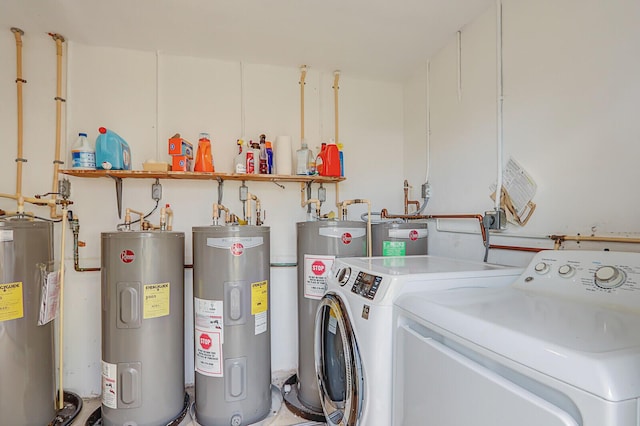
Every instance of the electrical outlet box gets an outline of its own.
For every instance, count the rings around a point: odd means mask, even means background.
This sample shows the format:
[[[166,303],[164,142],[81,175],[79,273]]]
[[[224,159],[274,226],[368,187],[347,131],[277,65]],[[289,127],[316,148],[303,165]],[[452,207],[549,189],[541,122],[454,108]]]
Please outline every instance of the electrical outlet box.
[[[422,184],[421,189],[421,194],[423,199],[426,199],[431,197],[431,187],[429,183],[427,182],[426,182]]]
[[[69,180],[67,179],[63,179],[58,182],[58,187],[59,193],[64,200],[65,198],[65,200],[69,198],[71,194],[71,184]]]
[[[160,183],[157,182],[152,184],[152,199],[155,201],[159,201],[162,197],[162,187]]]
[[[244,184],[239,187],[239,200],[243,202],[248,200],[248,187]]]
[[[507,226],[506,212],[501,209],[496,211],[489,211],[485,212],[483,219],[483,226],[487,229],[500,230],[504,230]]]
[[[322,203],[326,201],[326,188],[322,187],[319,187],[318,190],[318,200]]]

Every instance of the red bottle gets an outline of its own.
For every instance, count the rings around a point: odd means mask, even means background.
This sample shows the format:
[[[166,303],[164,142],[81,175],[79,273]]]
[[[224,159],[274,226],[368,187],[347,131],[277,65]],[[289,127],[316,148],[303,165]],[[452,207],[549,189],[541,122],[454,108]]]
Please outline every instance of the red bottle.
[[[324,176],[334,177],[338,177],[341,175],[340,166],[340,156],[338,146],[334,143],[329,143],[326,147],[324,155],[323,169],[323,173],[320,174]]]
[[[326,148],[327,144],[326,143],[322,143],[321,145],[321,149],[319,153],[316,158],[316,170],[319,175],[323,176],[326,174],[324,173],[325,167],[325,160]]]

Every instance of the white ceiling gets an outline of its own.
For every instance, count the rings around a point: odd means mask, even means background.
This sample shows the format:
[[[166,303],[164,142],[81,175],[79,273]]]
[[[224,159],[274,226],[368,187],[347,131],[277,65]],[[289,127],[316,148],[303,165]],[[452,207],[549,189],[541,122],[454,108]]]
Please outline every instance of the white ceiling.
[[[0,25],[8,30],[5,36],[10,37],[9,27],[18,27],[25,31],[25,46],[29,33],[57,32],[70,41],[91,45],[107,46],[193,56],[202,56],[228,60],[296,67],[306,63],[310,68],[325,71],[340,70],[344,73],[380,80],[402,81],[454,36],[455,32],[493,5],[494,0],[0,0]]]

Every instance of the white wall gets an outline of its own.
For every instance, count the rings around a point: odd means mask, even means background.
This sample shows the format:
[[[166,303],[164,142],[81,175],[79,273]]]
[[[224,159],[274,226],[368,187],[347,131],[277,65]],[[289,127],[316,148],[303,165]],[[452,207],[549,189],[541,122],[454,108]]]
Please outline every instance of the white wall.
[[[504,122],[504,157],[513,156],[537,182],[536,210],[528,224],[522,228],[512,225],[500,236],[492,235],[491,243],[543,247],[551,247],[548,234],[636,236],[640,229],[636,216],[640,203],[635,186],[640,180],[640,169],[637,165],[640,154],[640,122],[637,118],[637,103],[640,98],[640,48],[637,41],[640,37],[640,4],[636,1],[615,0],[610,2],[562,0],[529,2],[522,0],[503,0]],[[457,68],[457,41],[455,35],[430,62],[431,123],[430,174],[433,193],[428,213],[482,213],[493,208],[489,186],[496,181],[496,8],[462,28],[462,98],[458,101]],[[459,232],[437,232],[431,227],[430,252],[481,259],[484,252],[476,223],[440,222],[440,229]],[[405,86],[405,109],[424,109],[425,98],[410,99],[406,93],[424,93],[425,72],[423,68]],[[523,264],[531,257],[527,254],[492,250],[489,261]],[[425,128],[425,117],[405,115],[405,133],[417,135]],[[405,155],[426,145],[407,139]],[[632,245],[616,247],[625,250],[638,250]],[[534,239],[514,236],[543,237]]]
[[[66,79],[68,84],[63,148],[65,153],[81,130],[95,141],[100,125],[113,129],[130,143],[135,170],[147,159],[167,160],[167,139],[176,132],[194,143],[202,130],[211,133],[216,171],[230,172],[238,138],[255,139],[263,132],[273,141],[277,135],[291,135],[296,149],[300,133],[299,69],[231,62],[83,45],[72,40],[65,44]],[[364,80],[342,74],[340,81],[340,139],[344,142],[347,180],[340,185],[340,199],[369,198],[376,208],[400,209],[402,200],[403,116],[402,85]],[[25,155],[29,160],[26,167],[24,193],[28,195],[50,191],[55,130],[55,44],[46,36],[30,35],[28,26],[25,30],[25,102]],[[65,387],[87,397],[100,393],[100,273],[74,271],[71,232],[67,233],[65,311]],[[113,180],[107,178],[89,179],[71,177],[73,210],[80,220],[80,239],[87,243],[80,251],[80,267],[100,267],[100,232],[115,230],[118,220]],[[300,183],[287,183],[284,190],[269,182],[247,182],[250,191],[260,197],[271,232],[271,262],[296,262],[295,223],[305,220],[305,210],[300,207]],[[271,268],[272,371],[291,370],[297,367],[297,332],[296,277],[295,268]],[[218,200],[217,181],[164,180],[161,204],[170,203],[174,211],[174,229],[186,233],[186,263],[192,262],[191,227],[211,224],[211,205]],[[312,148],[334,136],[333,72],[314,70],[311,63],[305,86],[305,134]],[[8,154],[1,158],[2,193],[15,192],[15,61],[6,60],[0,67],[0,88],[7,102],[0,103],[0,126],[7,133],[3,147]],[[151,179],[124,179],[123,206],[142,211],[152,210]],[[186,304],[186,382],[193,383],[192,314],[192,271],[185,270]],[[237,214],[243,214],[237,193],[240,182],[225,181],[223,202]],[[4,37],[0,42],[1,56],[11,58],[15,51],[13,37]],[[327,185],[328,201],[322,212],[336,210],[334,185]],[[350,219],[357,219],[367,208],[357,204],[349,210]],[[0,198],[0,208],[15,210],[15,202]],[[48,216],[48,209],[33,207],[37,214]],[[60,224],[56,226],[56,247],[59,243]],[[158,213],[149,219],[158,223]]]

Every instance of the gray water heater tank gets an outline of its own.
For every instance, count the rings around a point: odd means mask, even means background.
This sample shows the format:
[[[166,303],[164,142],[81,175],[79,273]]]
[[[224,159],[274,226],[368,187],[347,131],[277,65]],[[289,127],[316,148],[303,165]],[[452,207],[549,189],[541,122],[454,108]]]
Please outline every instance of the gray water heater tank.
[[[372,256],[395,256],[426,255],[428,248],[428,231],[426,222],[417,222],[389,222],[377,223],[372,225]]]
[[[0,364],[1,368],[0,393],[0,425],[47,425],[55,418],[54,402],[55,396],[53,322],[38,326],[41,301],[41,288],[46,275],[53,272],[53,225],[49,222],[38,222],[21,219],[0,220]]]
[[[318,385],[316,376],[314,354],[314,336],[316,311],[325,290],[327,277],[336,257],[350,257],[367,256],[367,246],[366,223],[359,221],[330,221],[313,221],[297,223],[298,307],[298,332],[299,342],[298,365],[298,399],[306,407],[317,412],[322,412]]]
[[[269,414],[271,406],[271,366],[269,312],[270,258],[270,228],[261,226],[234,226],[197,227],[193,228],[195,379],[195,411],[198,424],[205,426],[236,426],[252,424],[263,419]]]
[[[155,426],[168,423],[180,414],[184,403],[184,254],[185,240],[184,233],[159,231],[102,232],[102,408],[102,424],[108,426],[134,425],[139,426]]]

